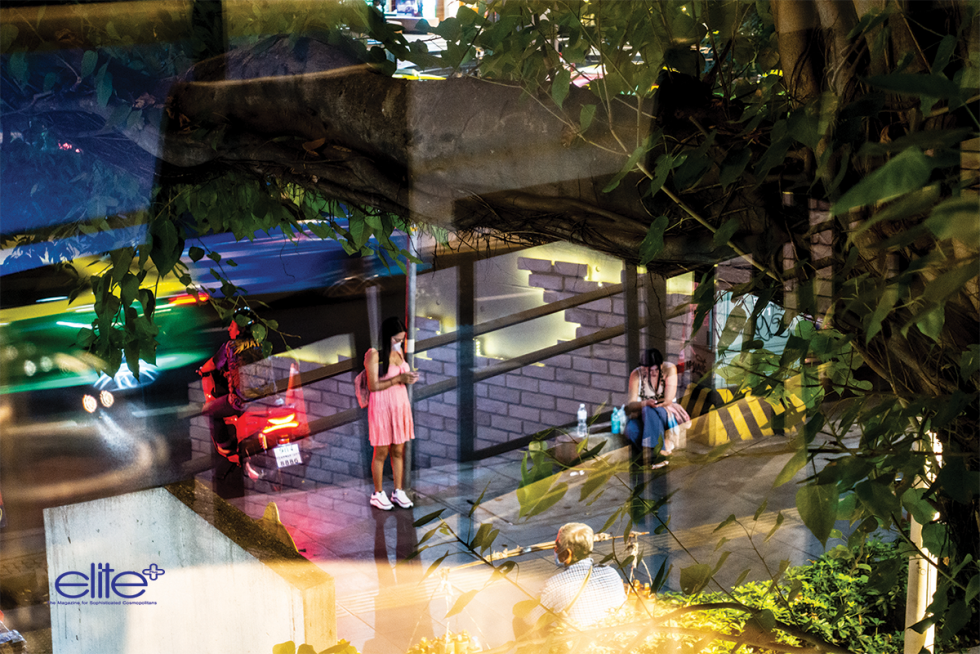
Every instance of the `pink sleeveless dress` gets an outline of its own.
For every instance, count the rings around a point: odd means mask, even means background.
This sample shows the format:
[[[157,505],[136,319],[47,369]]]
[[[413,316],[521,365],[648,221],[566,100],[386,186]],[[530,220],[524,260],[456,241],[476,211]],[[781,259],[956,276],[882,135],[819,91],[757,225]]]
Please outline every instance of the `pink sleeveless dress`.
[[[404,443],[414,438],[414,424],[411,406],[408,398],[407,387],[403,384],[397,384],[380,391],[371,392],[368,409],[369,431],[369,439],[372,446],[387,446]],[[398,367],[389,365],[389,372],[380,380],[385,380],[410,371],[408,363],[403,361]]]

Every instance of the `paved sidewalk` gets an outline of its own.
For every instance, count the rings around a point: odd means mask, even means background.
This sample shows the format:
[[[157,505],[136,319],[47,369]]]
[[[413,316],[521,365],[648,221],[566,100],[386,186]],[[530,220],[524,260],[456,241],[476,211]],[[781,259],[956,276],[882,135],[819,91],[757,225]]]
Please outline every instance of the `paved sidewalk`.
[[[417,560],[404,561],[435,523],[415,529],[413,521],[440,509],[448,529],[470,540],[482,523],[499,530],[492,551],[552,541],[559,526],[570,521],[584,521],[597,530],[623,505],[635,484],[646,484],[642,497],[652,500],[672,493],[670,502],[658,515],[637,520],[633,530],[650,532],[639,539],[643,559],[634,574],[644,583],[666,562],[672,569],[667,586],[679,589],[679,570],[695,562],[714,563],[723,550],[731,553],[717,580],[731,585],[743,570],[749,569],[748,579],[767,579],[783,559],[796,566],[818,556],[824,549],[803,526],[795,509],[795,486],[792,482],[772,490],[772,481],[791,456],[782,437],[738,443],[727,457],[703,466],[697,459],[706,452],[695,445],[673,458],[669,468],[639,477],[622,472],[610,476],[601,495],[581,502],[581,493],[596,462],[559,474],[552,482],[569,484],[563,499],[539,515],[522,519],[516,491],[521,479],[521,454],[513,453],[478,462],[417,471],[414,491],[417,506],[411,510],[379,511],[368,506],[371,482],[356,482],[344,486],[243,497],[231,501],[253,517],[260,517],[269,501],[276,501],[283,521],[301,550],[336,579],[338,636],[350,640],[363,654],[398,653],[425,638],[466,630],[485,646],[497,646],[512,639],[512,606],[517,602],[537,595],[545,580],[556,571],[550,550],[512,558],[518,568],[506,579],[494,579],[488,566],[458,567],[476,560],[446,533],[437,534],[423,544],[428,547]],[[446,617],[461,594],[480,589],[463,611]],[[623,548],[621,540],[601,543],[596,547],[600,557]],[[627,511],[607,530],[614,535],[624,533]],[[733,514],[739,520],[716,532],[717,524]],[[426,577],[428,566],[445,555],[440,568]],[[767,539],[781,510],[782,526]],[[661,524],[669,523],[669,533],[653,533]],[[768,504],[757,519],[753,518],[764,500]],[[715,552],[720,538],[728,541]],[[482,493],[483,502],[473,508]]]
[[[336,579],[338,636],[351,641],[363,654],[399,654],[421,639],[444,635],[447,629],[467,632],[485,646],[496,646],[512,640],[512,607],[521,600],[536,597],[545,580],[557,571],[549,550],[511,558],[517,567],[504,580],[485,565],[462,567],[477,560],[451,536],[452,532],[469,541],[483,523],[500,530],[489,552],[553,541],[559,525],[572,521],[586,522],[598,531],[615,512],[622,511],[607,532],[622,535],[630,513],[623,509],[632,488],[643,485],[642,497],[650,501],[669,495],[671,500],[658,514],[638,519],[632,529],[648,533],[640,538],[642,560],[632,573],[642,582],[648,582],[664,562],[671,568],[667,587],[679,589],[679,570],[695,562],[714,563],[723,550],[731,553],[717,580],[731,585],[744,569],[749,569],[748,579],[767,579],[782,559],[800,565],[824,551],[798,519],[794,482],[772,490],[772,481],[791,456],[783,437],[737,443],[725,458],[706,464],[701,460],[708,449],[693,444],[673,457],[669,467],[639,476],[622,469],[607,478],[601,492],[582,501],[582,489],[603,464],[592,461],[541,483],[569,485],[562,499],[537,516],[521,518],[517,491],[521,479],[522,453],[514,452],[486,460],[415,471],[415,508],[380,512],[367,504],[372,484],[366,480],[317,489],[248,494],[230,501],[256,519],[273,500],[301,552]],[[5,537],[0,567],[0,579],[46,571],[43,529],[24,531],[16,541]],[[35,625],[33,653],[51,639],[43,617],[32,615],[38,605],[16,622]],[[446,529],[425,540],[421,556],[406,560],[438,522],[416,528],[412,523],[439,510]],[[622,539],[597,544],[598,559],[614,551],[622,558]],[[478,590],[467,606],[447,617],[461,595]],[[716,532],[714,528],[731,514],[739,520]],[[781,510],[783,525],[767,539]],[[625,460],[625,449],[610,454],[609,460]],[[440,566],[426,575],[433,562],[444,557]],[[753,518],[764,501],[768,503],[757,519]],[[670,531],[654,533],[665,523]],[[728,541],[716,552],[721,537]]]

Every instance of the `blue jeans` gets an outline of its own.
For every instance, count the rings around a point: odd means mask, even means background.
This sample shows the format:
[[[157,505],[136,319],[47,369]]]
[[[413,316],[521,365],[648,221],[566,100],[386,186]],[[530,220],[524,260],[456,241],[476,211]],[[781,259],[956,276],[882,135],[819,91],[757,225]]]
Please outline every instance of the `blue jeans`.
[[[643,446],[652,447],[658,453],[664,448],[664,433],[668,428],[668,414],[666,410],[660,407],[655,408],[647,406],[642,408],[641,419],[629,419],[626,430],[626,435],[636,451]]]

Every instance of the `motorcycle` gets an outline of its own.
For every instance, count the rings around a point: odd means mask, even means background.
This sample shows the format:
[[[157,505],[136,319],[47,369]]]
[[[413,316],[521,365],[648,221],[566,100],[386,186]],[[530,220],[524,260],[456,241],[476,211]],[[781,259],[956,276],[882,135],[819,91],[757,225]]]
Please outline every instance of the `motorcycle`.
[[[310,435],[303,393],[299,381],[299,372],[295,363],[291,365],[288,386],[283,398],[279,398],[275,405],[251,403],[242,415],[225,417],[224,421],[236,438],[235,446],[227,447],[216,442],[212,433],[212,443],[216,452],[231,463],[243,468],[252,479],[262,478],[262,474],[247,462],[250,457],[270,451],[274,454],[278,468],[302,463],[298,442]],[[222,373],[216,370],[202,375],[202,387],[205,398],[205,407],[214,397],[215,382],[213,375]]]

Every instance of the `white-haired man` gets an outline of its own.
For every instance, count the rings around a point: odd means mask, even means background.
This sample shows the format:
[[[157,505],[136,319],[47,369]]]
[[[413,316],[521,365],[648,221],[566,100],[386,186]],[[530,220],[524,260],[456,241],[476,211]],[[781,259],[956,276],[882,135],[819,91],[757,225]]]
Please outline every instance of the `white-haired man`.
[[[623,580],[615,569],[607,566],[596,565],[590,555],[593,549],[594,533],[590,526],[580,523],[567,523],[560,528],[555,543],[555,561],[565,569],[548,579],[542,591],[539,606],[532,610],[526,618],[515,620],[515,636],[521,636],[536,625],[541,617],[547,613],[553,614],[558,620],[567,622],[579,627],[590,627],[601,621],[612,611],[623,605],[626,600]]]

